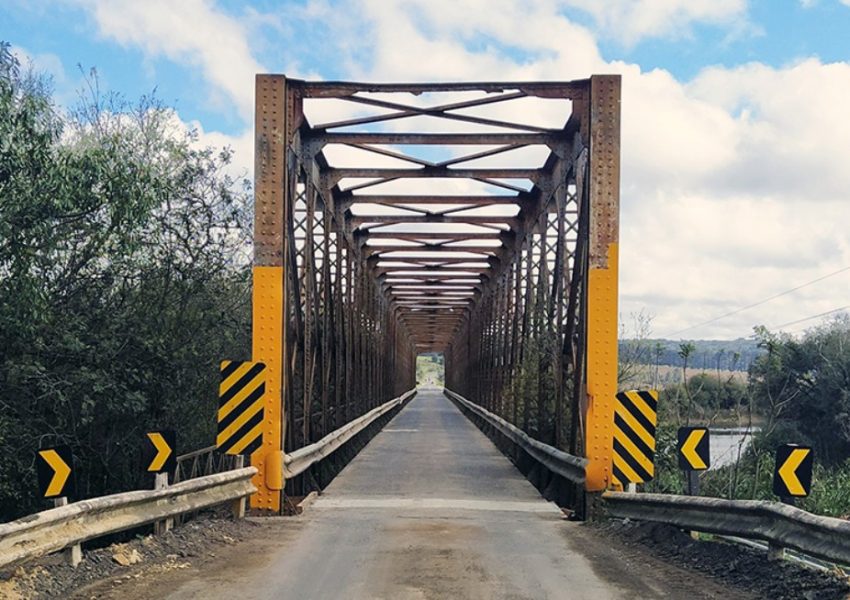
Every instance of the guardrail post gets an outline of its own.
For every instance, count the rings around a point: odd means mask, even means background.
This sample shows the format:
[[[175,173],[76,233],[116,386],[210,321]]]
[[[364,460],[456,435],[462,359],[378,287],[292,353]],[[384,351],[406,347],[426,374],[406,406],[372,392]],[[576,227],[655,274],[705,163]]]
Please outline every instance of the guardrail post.
[[[768,560],[773,561],[784,560],[785,556],[785,548],[772,542],[768,543]]]
[[[169,518],[154,523],[154,535],[161,535],[171,530],[173,526],[173,518]],[[168,487],[169,483],[169,476],[168,472],[163,472],[155,474],[154,490],[160,490]]]
[[[768,560],[784,560],[785,556],[785,548],[774,541],[769,541],[768,546]],[[784,497],[780,497],[780,501],[784,504],[791,506],[795,506],[795,499],[792,497]]]
[[[240,519],[245,517],[246,509],[246,498],[242,497],[233,501],[232,506],[232,514],[235,519]],[[238,455],[234,457],[234,469],[240,469],[244,467],[245,458],[244,455]]]
[[[82,559],[82,552],[80,543],[67,548],[64,552],[65,560],[70,566],[75,567],[79,565]],[[54,507],[66,506],[68,503],[67,497],[63,496],[54,499]]]

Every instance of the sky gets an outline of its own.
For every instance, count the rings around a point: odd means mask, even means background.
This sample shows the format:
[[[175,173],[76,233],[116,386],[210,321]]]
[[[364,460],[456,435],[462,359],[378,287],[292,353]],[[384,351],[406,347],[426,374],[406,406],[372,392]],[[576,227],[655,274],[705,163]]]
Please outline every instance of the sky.
[[[17,55],[52,76],[58,102],[72,106],[89,68],[96,67],[101,86],[133,98],[155,91],[199,137],[200,143],[233,147],[237,167],[249,172],[253,163],[253,82],[255,73],[283,73],[296,78],[372,81],[491,80],[566,80],[613,72],[623,76],[620,278],[620,313],[627,327],[636,313],[651,316],[652,337],[727,339],[750,336],[754,324],[799,333],[850,305],[850,49],[850,0],[320,0],[247,2],[232,0],[6,0],[0,10],[0,39],[11,43]]]

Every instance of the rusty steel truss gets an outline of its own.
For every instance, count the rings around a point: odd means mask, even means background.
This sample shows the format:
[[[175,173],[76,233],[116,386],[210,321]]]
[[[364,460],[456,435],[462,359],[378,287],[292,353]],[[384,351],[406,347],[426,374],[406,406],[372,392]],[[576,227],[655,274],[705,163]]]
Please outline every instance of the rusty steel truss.
[[[598,76],[571,82],[392,84],[299,81],[275,74],[257,77],[256,114],[256,185],[253,358],[269,367],[264,444],[251,458],[259,470],[254,507],[280,511],[280,484],[273,475],[280,454],[306,445],[414,385],[417,353],[444,352],[448,387],[507,419],[539,439],[589,458],[588,490],[603,490],[610,484],[611,427],[617,363],[617,251],[619,195],[619,76]]]

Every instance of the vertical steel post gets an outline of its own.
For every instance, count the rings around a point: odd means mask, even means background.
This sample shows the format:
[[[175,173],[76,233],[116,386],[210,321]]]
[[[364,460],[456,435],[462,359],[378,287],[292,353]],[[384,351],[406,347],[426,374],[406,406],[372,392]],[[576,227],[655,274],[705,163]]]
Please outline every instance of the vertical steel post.
[[[231,506],[232,515],[234,519],[240,519],[245,517],[246,507],[246,500],[244,497],[232,501]],[[235,455],[233,469],[240,469],[244,467],[245,461],[245,455]]]
[[[81,544],[76,544],[65,549],[64,554],[64,559],[67,564],[75,568],[82,562],[82,555]],[[54,498],[54,507],[68,506],[68,499],[65,495],[60,497]]]
[[[585,485],[588,492],[604,491],[611,483],[614,402],[617,389],[618,347],[618,247],[619,225],[620,137],[620,104],[621,76],[592,76],[590,84],[587,130],[589,138],[589,231],[586,364],[587,394],[585,452],[589,461]]]
[[[286,78],[278,75],[258,75],[256,79],[255,118],[255,187],[252,360],[266,363],[265,410],[262,446],[251,455],[251,464],[259,470],[253,481],[259,491],[250,498],[250,507],[264,511],[281,512],[283,440],[285,433],[284,399],[285,395],[286,305],[284,260],[286,255],[285,219],[289,217],[289,185],[287,173],[286,149],[288,143]]]
[[[168,518],[154,523],[154,535],[161,535],[170,531],[173,527],[173,518]],[[169,472],[163,472],[161,473],[156,473],[154,480],[154,490],[160,490],[169,487]]]

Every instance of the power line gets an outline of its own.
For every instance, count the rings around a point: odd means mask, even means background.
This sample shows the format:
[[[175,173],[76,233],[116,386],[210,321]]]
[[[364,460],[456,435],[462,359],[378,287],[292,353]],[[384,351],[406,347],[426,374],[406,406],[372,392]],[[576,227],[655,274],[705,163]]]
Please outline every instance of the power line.
[[[793,325],[825,316],[838,312],[845,310],[850,309],[850,305],[845,306],[814,315],[779,325],[775,326],[769,329],[777,330]]]
[[[813,284],[850,270],[850,265],[836,271],[820,277],[795,287],[781,292],[770,297],[746,306],[739,308],[706,321],[674,332],[661,337],[669,338],[684,332],[699,328],[736,314],[764,304],[768,302],[799,290]]]

